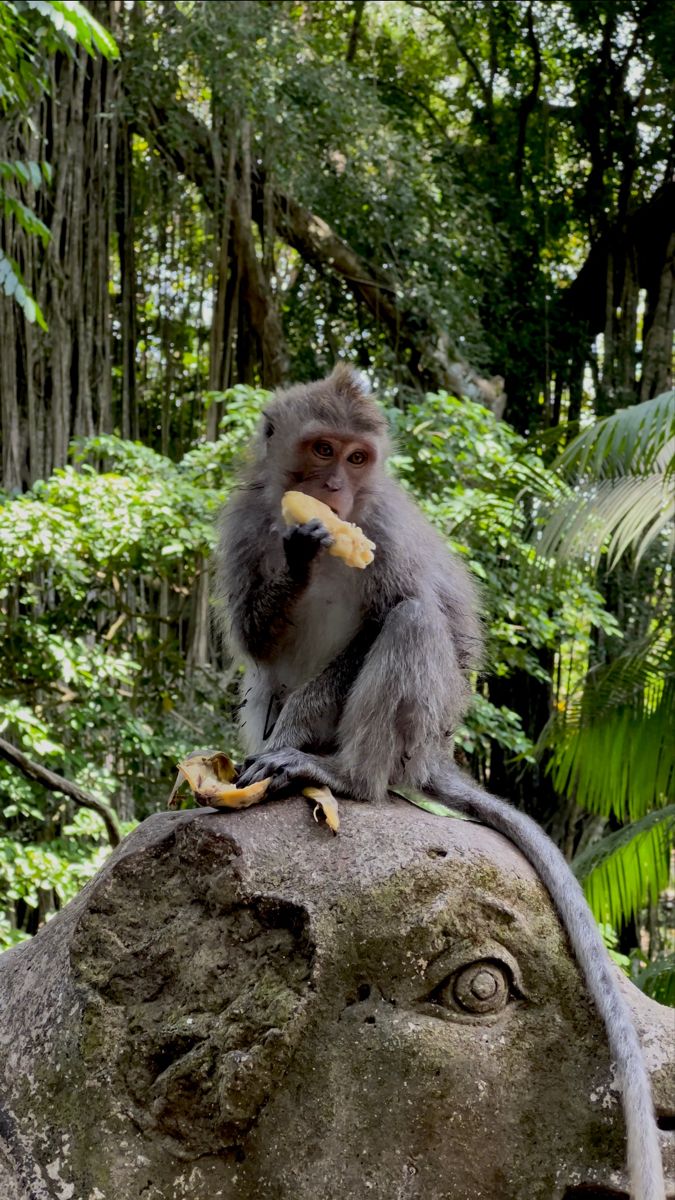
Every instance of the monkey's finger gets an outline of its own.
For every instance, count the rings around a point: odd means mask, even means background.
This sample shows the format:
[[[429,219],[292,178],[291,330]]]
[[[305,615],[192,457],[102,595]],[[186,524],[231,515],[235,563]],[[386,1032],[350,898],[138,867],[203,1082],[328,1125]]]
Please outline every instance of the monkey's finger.
[[[300,533],[304,536],[310,538],[313,543],[327,549],[331,547],[335,541],[334,537],[319,519],[315,518],[309,522],[302,526],[298,527]]]
[[[282,768],[267,778],[265,782],[269,785],[265,794],[269,797],[275,796],[284,791],[288,791],[292,783],[292,778],[288,771]]]
[[[291,541],[299,539],[309,539],[320,544],[324,544],[326,538],[330,538],[332,543],[334,539],[324,524],[317,518],[313,518],[312,520],[303,524],[292,525],[284,532],[283,537],[285,541]]]
[[[262,765],[252,773],[252,781],[245,785],[245,790],[253,789],[264,786],[267,798],[288,788],[291,782],[292,776],[289,770],[282,765]]]
[[[268,777],[274,770],[273,764],[258,757],[251,762],[237,779],[237,787],[246,787]]]

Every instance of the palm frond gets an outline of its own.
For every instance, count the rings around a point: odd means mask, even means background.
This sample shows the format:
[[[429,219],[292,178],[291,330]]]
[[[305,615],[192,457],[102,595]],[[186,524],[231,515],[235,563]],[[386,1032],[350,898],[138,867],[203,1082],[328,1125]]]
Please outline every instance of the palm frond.
[[[588,475],[598,479],[615,477],[630,473],[669,472],[673,470],[672,442],[675,437],[675,391],[669,391],[654,398],[616,412],[596,422],[573,439],[557,461],[556,466],[566,473],[573,472],[580,476]]]
[[[603,548],[607,546],[609,566],[613,567],[628,550],[632,550],[638,562],[657,537],[675,521],[675,491],[672,478],[659,473],[628,475],[587,484],[582,491],[571,496],[552,512],[540,537],[537,547],[538,554],[544,557],[583,558],[595,568],[599,563]],[[670,545],[675,544],[675,526],[670,531]]]
[[[608,664],[589,670],[581,688],[567,697],[563,711],[555,713],[541,734],[536,753],[547,752],[548,764],[556,790],[572,796],[582,809],[607,817],[613,814],[621,820],[637,820],[653,807],[660,807],[675,790],[675,740],[672,735],[672,713],[675,707],[675,661],[670,630],[660,627],[649,637],[633,644]]]
[[[657,959],[651,963],[636,976],[635,981],[642,991],[653,999],[665,1005],[675,1007],[675,954],[670,954]]]
[[[616,928],[629,916],[639,913],[646,903],[655,903],[660,892],[668,886],[670,857],[675,829],[675,805],[671,804],[657,811],[649,813],[637,821],[603,837],[591,845],[573,860],[572,869],[582,884],[588,902],[597,920],[608,922]]]
[[[606,817],[614,815],[621,819],[637,819],[654,807],[660,807],[675,785],[675,745],[672,735],[672,711],[669,703],[659,703],[653,712],[636,720],[635,708],[627,705],[619,706],[590,722],[560,727],[554,725],[547,730],[546,740],[551,748],[550,770],[558,793],[574,796],[578,805],[587,811]]]
[[[537,553],[544,558],[580,558],[596,568],[606,547],[610,569],[628,552],[632,552],[637,563],[657,538],[667,535],[671,552],[675,542],[675,390],[600,419],[577,436],[554,464],[574,488],[550,505],[545,525],[537,541]]]

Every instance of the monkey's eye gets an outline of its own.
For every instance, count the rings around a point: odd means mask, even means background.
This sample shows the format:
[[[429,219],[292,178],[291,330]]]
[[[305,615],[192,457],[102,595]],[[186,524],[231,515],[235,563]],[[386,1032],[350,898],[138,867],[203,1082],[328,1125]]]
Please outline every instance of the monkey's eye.
[[[460,966],[437,986],[428,998],[429,1002],[458,1016],[494,1016],[502,1012],[511,1000],[520,998],[521,994],[514,981],[512,973],[506,964],[497,960],[487,958],[477,960]]]
[[[271,420],[267,419],[265,423],[264,430],[264,435],[267,440],[272,437],[274,433],[274,426]]]
[[[312,448],[315,454],[323,458],[328,458],[333,457],[334,452],[331,443],[324,441],[316,441]]]
[[[362,450],[356,450],[348,458],[348,462],[353,465],[358,466],[364,465],[368,460],[368,456],[366,452]]]

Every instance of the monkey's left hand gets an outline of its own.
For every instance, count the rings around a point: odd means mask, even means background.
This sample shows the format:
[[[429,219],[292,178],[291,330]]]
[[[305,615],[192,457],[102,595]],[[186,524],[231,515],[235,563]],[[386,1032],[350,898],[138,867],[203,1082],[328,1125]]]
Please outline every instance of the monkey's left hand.
[[[241,774],[237,780],[237,786],[242,788],[269,778],[270,783],[266,793],[266,798],[288,789],[297,779],[322,786],[331,786],[331,781],[327,773],[322,770],[315,757],[290,747],[285,747],[278,750],[267,751],[246,760]]]

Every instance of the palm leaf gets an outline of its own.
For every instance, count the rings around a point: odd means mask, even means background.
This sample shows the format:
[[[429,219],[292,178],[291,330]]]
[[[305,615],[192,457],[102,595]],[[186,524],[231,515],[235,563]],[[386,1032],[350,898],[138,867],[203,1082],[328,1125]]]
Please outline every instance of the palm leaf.
[[[666,454],[667,462],[663,461],[662,453],[675,439],[675,390],[625,409],[621,409],[611,415],[596,422],[573,439],[557,461],[556,466],[566,473],[574,472],[578,476],[589,475],[596,478],[611,477],[627,474],[649,473],[660,468],[667,473],[673,470],[673,453]]]
[[[653,999],[665,1005],[675,1007],[675,954],[671,954],[655,960],[639,973],[635,981],[642,991]]]
[[[580,807],[605,817],[615,814],[621,821],[638,819],[653,807],[660,807],[675,788],[675,740],[672,735],[672,712],[675,705],[675,663],[670,632],[658,627],[652,636],[634,644],[607,665],[595,668],[587,674],[582,689],[568,697],[563,711],[555,713],[543,731],[536,749],[540,756],[546,751],[556,791],[572,795]]]
[[[556,791],[573,796],[579,806],[587,811],[606,817],[613,814],[620,819],[641,817],[653,807],[661,805],[665,797],[672,794],[675,777],[675,744],[672,735],[672,712],[669,702],[659,703],[652,713],[637,720],[634,707],[626,705],[617,707],[591,722],[558,727],[553,723],[546,733],[546,741],[551,749],[550,769]]]
[[[659,535],[675,520],[675,491],[672,478],[661,473],[653,473],[601,480],[587,485],[580,494],[575,494],[559,505],[549,518],[537,544],[538,553],[544,557],[583,558],[596,568],[606,545],[611,569],[628,550],[632,550],[638,562]],[[675,531],[670,529],[670,543],[672,548]]]
[[[597,920],[608,922],[616,928],[632,914],[638,914],[647,902],[655,903],[660,893],[668,886],[670,855],[675,827],[675,804],[650,813],[637,821],[605,836],[591,845],[573,860],[572,869],[582,884],[588,902]]]
[[[630,550],[638,561],[657,538],[669,532],[671,550],[675,537],[675,390],[601,419],[573,440],[555,464],[562,473],[576,481],[573,492],[550,508],[544,528],[538,539],[537,550],[541,557],[580,558],[597,567],[603,549],[607,547],[610,569]]]

